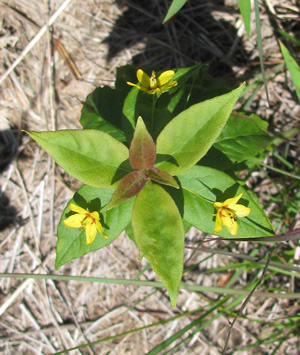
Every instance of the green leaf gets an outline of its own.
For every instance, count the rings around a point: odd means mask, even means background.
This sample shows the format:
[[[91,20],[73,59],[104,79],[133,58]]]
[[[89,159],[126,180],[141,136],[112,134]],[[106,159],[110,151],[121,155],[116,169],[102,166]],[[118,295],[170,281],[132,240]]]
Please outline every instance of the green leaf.
[[[209,150],[205,156],[201,159],[201,166],[206,166],[217,169],[217,170],[222,171],[223,171],[233,172],[237,170],[234,168],[237,168],[236,163],[234,163],[223,153],[219,150],[214,147],[214,144]]]
[[[133,200],[129,200],[118,206],[108,211],[101,211],[101,208],[108,203],[113,193],[113,189],[108,189],[96,188],[84,185],[77,191],[64,210],[59,223],[57,233],[58,239],[56,249],[56,262],[55,267],[57,269],[64,264],[72,260],[80,257],[90,252],[97,250],[106,246],[114,241],[130,223]],[[86,244],[85,230],[75,229],[67,227],[62,222],[70,215],[69,203],[74,203],[92,212],[96,211],[100,212],[100,221],[103,227],[103,231],[108,237],[108,239],[104,238],[102,234],[98,232],[94,241],[90,246]]]
[[[232,113],[223,130],[213,146],[226,155],[233,161],[240,162],[255,156],[265,149],[272,140],[267,131],[268,124],[256,115],[247,116],[239,113]]]
[[[251,16],[251,0],[240,0],[238,1],[240,10],[243,20],[248,39],[250,39],[250,34]]]
[[[117,70],[116,78],[115,83],[115,89],[120,90],[126,94],[132,89],[132,86],[128,85],[126,81],[132,82],[136,82],[137,78],[136,74],[137,70],[136,66],[130,65],[123,65],[125,66],[118,67]]]
[[[291,76],[292,81],[295,87],[297,96],[298,96],[298,100],[300,101],[300,68],[288,50],[281,41],[279,41],[281,49],[281,51],[285,61],[285,63]]]
[[[81,113],[80,123],[84,129],[96,129],[105,132],[122,142],[127,140],[121,129],[122,108],[124,103],[125,95],[123,92],[107,87],[99,88],[94,89],[94,91],[88,95],[85,102],[83,102],[83,107]]]
[[[122,118],[121,122],[123,131],[124,132],[127,139],[127,142],[131,142],[133,137],[135,127],[137,118],[141,115],[137,110],[137,104],[139,100],[141,93],[138,88],[134,87],[129,91],[129,92],[125,99],[122,111]]]
[[[27,132],[33,139],[45,149],[47,153],[51,155],[59,165],[63,168],[71,175],[81,181],[91,186],[108,188],[112,186],[127,173],[132,170],[127,162],[129,155],[128,148],[108,134],[97,130],[62,130],[53,132]]]
[[[280,34],[291,42],[297,46],[300,46],[300,40],[297,39],[296,36],[292,35],[285,31],[279,28],[277,28],[278,33]]]
[[[179,187],[178,183],[177,182],[170,174],[165,171],[158,169],[155,167],[154,166],[151,170],[147,171],[147,175],[150,179],[162,184],[170,186],[178,189]]]
[[[148,181],[137,197],[135,201],[132,213],[132,225],[134,233],[135,241],[140,249],[140,253],[147,259],[156,273],[164,283],[169,293],[171,301],[173,307],[175,307],[177,299],[179,286],[181,281],[183,270],[184,230],[180,214],[173,200],[167,192],[161,187]]]
[[[185,83],[186,83],[188,79],[192,78],[196,78],[197,74],[199,74],[200,69],[204,66],[202,63],[200,63],[190,67],[177,68],[173,77],[172,76],[172,80],[176,80],[178,82],[178,86],[173,89],[172,90],[172,91],[176,89],[179,86],[181,86]]]
[[[188,0],[173,0],[164,19],[163,22],[164,23],[168,21],[184,6],[187,1]]]
[[[239,203],[251,208],[251,212],[248,217],[240,218],[237,221],[239,227],[236,237],[247,238],[268,236],[274,234],[273,228],[264,212],[262,207],[253,193],[240,186],[233,178],[223,172],[208,167],[198,166],[193,167],[178,176],[182,189],[184,205],[183,209],[184,211],[183,219],[198,229],[209,234],[213,234],[215,223],[215,216],[216,211],[213,205],[214,201],[223,202],[228,198],[233,197],[243,191],[243,195]],[[217,234],[223,237],[229,239],[233,237],[224,226],[222,232]]]
[[[129,153],[129,160],[131,165],[133,169],[137,169],[138,170],[143,171],[151,169],[154,165],[156,158],[156,149],[155,144],[146,127],[141,117],[139,117],[136,126],[133,138],[130,146]]]
[[[147,178],[145,176],[142,172],[136,170],[130,173],[128,173],[125,177],[120,180],[115,190],[111,199],[106,207],[107,209],[111,209],[111,208],[116,206],[138,194],[147,182]]]
[[[244,85],[241,85],[240,87],[224,95],[219,96],[194,105],[177,115],[163,130],[160,134],[157,140],[157,167],[168,172],[172,175],[176,175],[188,169],[197,163],[206,153],[215,141],[221,132],[227,121],[233,108],[243,89]]]

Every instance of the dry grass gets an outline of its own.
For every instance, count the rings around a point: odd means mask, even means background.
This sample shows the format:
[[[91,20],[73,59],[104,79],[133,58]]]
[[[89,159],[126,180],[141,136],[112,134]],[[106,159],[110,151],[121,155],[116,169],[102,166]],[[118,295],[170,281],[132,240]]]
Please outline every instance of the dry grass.
[[[246,41],[240,18],[233,1],[225,1],[229,6],[225,7],[221,1],[190,2],[180,16],[180,21],[162,27],[161,22],[167,7],[168,1],[57,0],[47,1],[6,0],[0,3],[1,87],[1,113],[0,120],[2,133],[1,168],[5,168],[0,176],[1,192],[0,210],[1,250],[0,269],[2,273],[52,273],[113,278],[133,279],[146,264],[137,262],[138,250],[124,234],[110,246],[67,264],[58,271],[54,270],[56,235],[56,228],[62,211],[79,184],[57,167],[45,152],[20,130],[48,130],[80,127],[79,120],[82,100],[97,86],[113,85],[117,67],[133,62],[138,65],[165,68],[191,65],[199,61],[211,61],[212,75],[252,75],[259,70],[255,34],[251,41]],[[162,291],[152,292],[149,288],[118,285],[12,279],[1,278],[0,315],[1,352],[5,354],[48,354],[156,322],[184,311],[207,305],[208,297],[184,291],[180,292],[178,309],[171,308],[166,294]],[[143,354],[195,319],[186,317],[169,324],[145,330],[83,349],[73,353],[106,354]],[[259,92],[251,108],[260,113],[269,121],[274,132],[280,132],[282,128],[293,124],[293,119],[299,115],[299,109],[281,71],[269,85],[271,108],[267,108],[264,91]],[[174,352],[180,354],[219,354],[228,330],[228,318],[223,316]],[[265,319],[287,315],[284,301],[255,299],[249,306],[248,314],[259,319]],[[283,1],[268,0],[267,4],[276,15],[280,27],[287,21],[294,21],[297,9],[293,1]],[[245,344],[256,337],[261,331],[241,318],[233,332],[230,347]],[[266,60],[282,62],[277,42],[270,28],[268,14],[263,12],[264,36],[268,38],[264,43]],[[204,275],[198,271],[185,276],[185,281],[210,286],[216,285],[219,276]],[[297,339],[292,337],[277,353],[297,354]],[[227,263],[227,259],[214,256],[202,266],[208,268]],[[185,259],[194,264],[205,258],[208,254],[194,255],[187,249]],[[191,231],[187,240],[194,243],[200,237],[195,231]],[[156,279],[152,271],[147,271],[141,278]],[[269,353],[271,346],[258,349],[259,354]],[[11,164],[7,164],[15,154],[17,141],[19,145],[17,156]],[[250,247],[246,242],[239,247],[247,253]],[[299,307],[295,304],[290,307],[289,312],[296,312]],[[245,286],[248,280],[240,279],[240,285]]]

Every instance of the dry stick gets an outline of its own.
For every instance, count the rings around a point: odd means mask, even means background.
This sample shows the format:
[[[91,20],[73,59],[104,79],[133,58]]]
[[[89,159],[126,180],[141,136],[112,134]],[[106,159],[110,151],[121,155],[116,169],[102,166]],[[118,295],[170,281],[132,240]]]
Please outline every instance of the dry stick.
[[[36,35],[28,44],[24,49],[20,55],[13,63],[3,74],[0,78],[0,85],[25,57],[38,42],[41,38],[46,32],[48,27],[52,25],[56,20],[61,13],[62,13],[72,0],[65,0],[63,3],[57,10],[50,18],[47,24],[44,25]]]
[[[263,272],[260,278],[256,284],[246,298],[243,303],[240,309],[234,318],[230,325],[230,326],[225,343],[222,353],[224,355],[225,355],[227,348],[232,329],[237,319],[242,312],[245,308],[247,304],[252,296],[254,292],[261,283],[266,273],[269,263],[271,259],[272,254],[275,250],[279,248],[279,246],[277,246],[277,247],[273,249],[274,250],[270,252],[268,256],[267,262],[263,270]]]
[[[56,49],[64,60],[67,65],[76,79],[76,80],[80,80],[81,79],[81,75],[76,65],[68,53],[60,39],[57,39],[54,45],[54,49]]]

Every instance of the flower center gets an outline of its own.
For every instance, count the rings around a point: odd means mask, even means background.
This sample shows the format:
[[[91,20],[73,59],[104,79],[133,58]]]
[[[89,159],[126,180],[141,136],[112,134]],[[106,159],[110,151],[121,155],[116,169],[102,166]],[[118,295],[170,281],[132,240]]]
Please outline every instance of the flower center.
[[[157,83],[156,76],[154,71],[153,70],[150,78],[150,89],[153,89],[157,87]]]
[[[96,219],[89,213],[86,213],[85,216],[84,220],[82,222],[82,227],[86,227],[87,224],[94,224],[96,223]]]
[[[222,218],[230,217],[229,218],[235,221],[237,220],[237,216],[233,210],[229,208],[227,207],[229,206],[224,206],[220,208],[219,212],[219,216]]]

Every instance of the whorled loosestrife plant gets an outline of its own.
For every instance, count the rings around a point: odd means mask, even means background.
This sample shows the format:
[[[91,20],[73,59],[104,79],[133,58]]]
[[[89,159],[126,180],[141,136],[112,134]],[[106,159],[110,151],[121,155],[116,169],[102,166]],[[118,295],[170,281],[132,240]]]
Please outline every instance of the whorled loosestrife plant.
[[[115,89],[104,87],[95,89],[84,102],[80,121],[83,129],[48,132],[28,132],[68,173],[84,183],[69,202],[62,215],[57,232],[56,269],[69,261],[110,244],[125,230],[130,239],[138,246],[141,256],[147,259],[168,290],[173,307],[175,307],[183,270],[185,233],[193,226],[206,233],[214,233],[229,239],[236,235],[245,238],[259,237],[273,234],[273,229],[256,197],[237,176],[240,166],[250,166],[255,156],[262,156],[263,151],[270,142],[266,123],[255,115],[248,116],[242,113],[232,113],[232,109],[243,91],[244,84],[232,91],[205,100],[205,75],[200,66],[166,71],[157,76],[153,70],[150,76],[140,69],[136,72],[139,83],[135,85],[132,67],[126,66],[118,69]],[[211,97],[213,87],[209,87]]]

